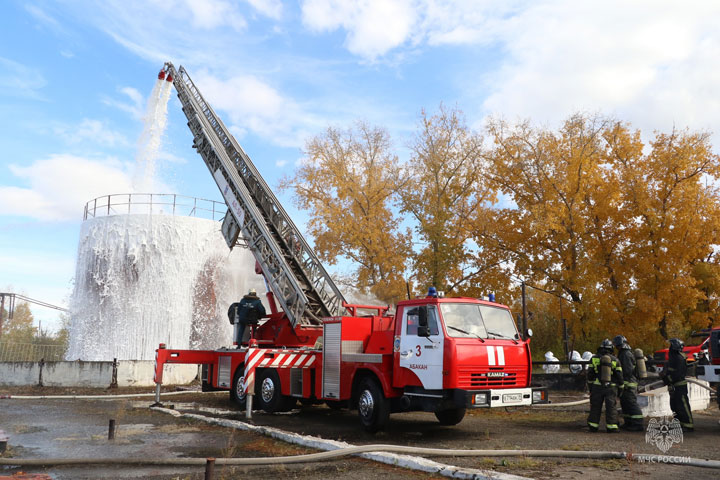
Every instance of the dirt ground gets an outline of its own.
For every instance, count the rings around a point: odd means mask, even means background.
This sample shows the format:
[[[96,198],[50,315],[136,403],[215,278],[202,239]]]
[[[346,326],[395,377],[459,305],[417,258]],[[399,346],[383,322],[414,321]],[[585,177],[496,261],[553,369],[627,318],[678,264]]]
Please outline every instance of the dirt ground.
[[[25,458],[78,457],[165,458],[186,457],[259,457],[313,453],[311,449],[279,441],[259,434],[212,425],[196,420],[176,417],[149,409],[152,398],[109,400],[25,400],[0,398],[0,427],[10,438],[5,456]],[[357,445],[388,444],[447,449],[550,449],[619,451],[662,455],[656,446],[646,443],[645,432],[589,433],[585,425],[587,405],[566,408],[473,410],[457,427],[441,426],[432,414],[422,413],[393,414],[388,430],[373,435],[362,431],[355,411],[329,409],[324,404],[296,408],[290,413],[272,415],[256,410],[250,423]],[[574,460],[521,457],[497,458],[458,457],[431,457],[434,461],[456,466],[501,472],[541,479],[563,479],[568,478],[599,479],[608,477],[666,479],[687,478],[720,478],[720,470],[682,466],[631,463],[625,460]],[[216,478],[241,478],[258,475],[300,479],[333,478],[350,480],[391,478],[412,479],[442,477],[354,457],[339,460],[280,466],[216,467]],[[204,479],[204,467],[86,467],[24,468],[26,472],[51,474],[56,479],[101,478]],[[720,414],[715,404],[708,410],[695,413],[696,432],[684,434],[683,442],[672,446],[667,455],[719,460]],[[162,398],[165,405],[173,404],[178,411],[245,421],[244,413],[233,408],[226,394],[190,393]],[[27,395],[110,393],[103,390],[69,389],[0,389],[0,394]],[[112,418],[117,422],[117,433],[114,441],[107,440],[108,421]],[[580,395],[553,396],[555,402],[576,400]],[[13,474],[20,470],[0,467],[0,476]],[[219,410],[208,414],[208,408]]]

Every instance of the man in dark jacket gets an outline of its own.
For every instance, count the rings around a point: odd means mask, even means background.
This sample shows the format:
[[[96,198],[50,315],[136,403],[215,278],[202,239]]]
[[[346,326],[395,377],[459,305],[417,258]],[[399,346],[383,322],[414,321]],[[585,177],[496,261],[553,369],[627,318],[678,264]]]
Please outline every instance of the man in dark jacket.
[[[248,294],[244,296],[240,302],[236,302],[231,305],[228,311],[228,316],[231,324],[236,326],[235,341],[239,349],[242,342],[245,329],[248,324],[256,324],[260,318],[264,317],[266,313],[264,306],[258,296],[254,288],[249,290]]]
[[[596,354],[591,358],[587,373],[587,377],[590,393],[590,413],[586,422],[591,432],[598,432],[603,404],[605,405],[606,432],[611,433],[619,432],[618,418],[616,406],[617,394],[617,387],[623,383],[622,369],[617,358],[612,354],[613,346],[609,339],[604,339]]]
[[[622,368],[623,382],[619,389],[619,395],[624,421],[622,428],[631,431],[644,431],[643,414],[637,402],[637,394],[638,380],[636,376],[636,361],[631,349],[625,337],[621,335],[617,335],[613,340],[613,344],[617,350],[617,357]]]
[[[694,429],[693,419],[689,403],[687,382],[686,378],[687,370],[687,362],[685,354],[683,352],[684,342],[676,337],[669,340],[670,345],[667,365],[662,374],[663,380],[668,387],[668,391],[670,395],[670,406],[675,417],[680,422],[683,432],[692,432]]]

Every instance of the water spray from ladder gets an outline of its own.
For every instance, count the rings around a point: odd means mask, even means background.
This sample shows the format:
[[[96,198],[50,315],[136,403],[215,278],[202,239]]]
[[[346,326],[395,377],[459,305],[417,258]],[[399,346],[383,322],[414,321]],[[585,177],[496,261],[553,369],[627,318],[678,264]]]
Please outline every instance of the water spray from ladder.
[[[163,136],[167,125],[167,107],[173,83],[165,80],[164,78],[158,78],[148,100],[145,114],[143,118],[144,128],[139,138],[136,156],[135,172],[133,178],[133,190],[138,193],[149,193],[154,191],[156,162],[160,154]]]

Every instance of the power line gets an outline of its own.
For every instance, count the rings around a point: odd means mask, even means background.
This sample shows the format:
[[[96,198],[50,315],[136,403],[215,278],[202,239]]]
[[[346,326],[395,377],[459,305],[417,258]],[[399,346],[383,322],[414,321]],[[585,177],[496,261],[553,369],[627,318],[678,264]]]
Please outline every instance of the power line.
[[[21,294],[9,293],[4,292],[0,292],[0,296],[7,296],[13,299],[13,298],[17,299],[40,306],[57,310],[65,312],[68,312],[68,309],[39,300],[31,298]]]

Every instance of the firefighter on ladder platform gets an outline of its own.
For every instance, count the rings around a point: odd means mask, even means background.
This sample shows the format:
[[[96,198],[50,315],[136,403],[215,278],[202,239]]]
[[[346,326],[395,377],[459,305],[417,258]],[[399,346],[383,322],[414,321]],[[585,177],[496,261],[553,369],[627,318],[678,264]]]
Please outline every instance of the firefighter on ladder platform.
[[[636,376],[637,365],[635,356],[626,338],[622,335],[618,335],[613,338],[613,343],[617,351],[617,357],[622,368],[623,382],[619,387],[619,396],[624,422],[621,428],[631,431],[644,431],[643,415],[637,401],[638,376]]]
[[[685,354],[683,352],[684,342],[676,337],[669,340],[669,348],[667,368],[661,373],[664,383],[668,386],[668,390],[670,397],[670,406],[674,416],[680,422],[683,432],[690,432],[694,431],[693,419],[688,397],[688,390],[686,377],[687,371],[687,362]]]
[[[622,369],[617,358],[613,354],[613,343],[608,339],[604,339],[597,352],[591,359],[588,368],[587,377],[590,393],[590,412],[587,421],[590,432],[598,432],[603,405],[605,405],[606,432],[611,433],[619,433],[618,417],[616,405],[618,385],[623,385]]]
[[[248,324],[252,325],[257,324],[260,319],[266,316],[266,311],[254,288],[251,288],[248,294],[244,296],[240,302],[233,303],[229,308],[228,315],[230,323],[234,325],[236,330],[235,339],[238,348],[240,348],[246,327]]]

